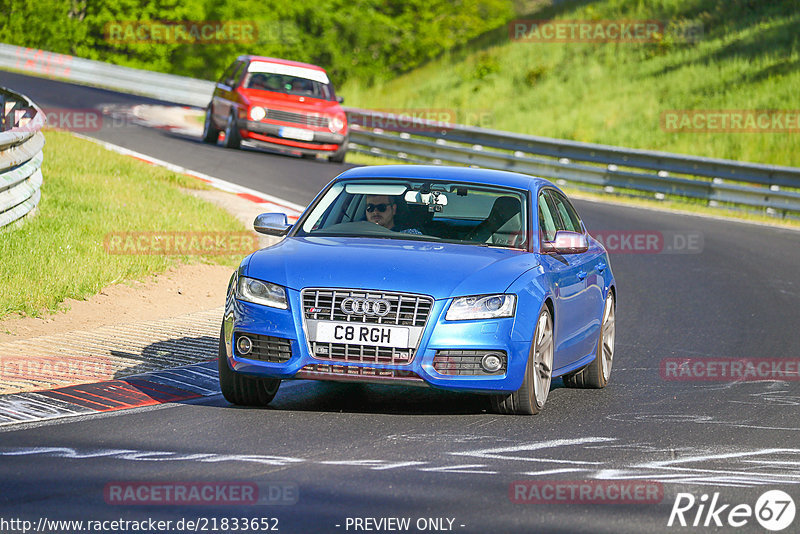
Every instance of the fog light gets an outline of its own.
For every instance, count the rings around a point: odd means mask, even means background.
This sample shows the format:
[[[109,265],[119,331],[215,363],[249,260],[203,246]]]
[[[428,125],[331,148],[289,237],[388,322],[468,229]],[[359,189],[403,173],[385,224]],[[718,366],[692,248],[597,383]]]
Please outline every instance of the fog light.
[[[486,372],[491,373],[497,372],[501,369],[502,365],[502,360],[499,354],[493,353],[488,353],[484,355],[481,361],[481,366]]]
[[[244,355],[249,354],[252,349],[252,342],[248,337],[244,336],[240,336],[237,341],[237,347],[239,354]]]

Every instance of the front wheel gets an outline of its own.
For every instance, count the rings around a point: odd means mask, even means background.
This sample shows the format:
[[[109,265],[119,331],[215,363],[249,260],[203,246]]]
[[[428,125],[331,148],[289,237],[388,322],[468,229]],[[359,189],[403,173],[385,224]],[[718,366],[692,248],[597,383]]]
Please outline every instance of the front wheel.
[[[236,119],[235,112],[231,112],[226,123],[225,132],[224,130],[225,135],[224,146],[227,148],[236,149],[240,148],[241,142],[241,138],[239,130],[236,124]]]
[[[339,147],[333,154],[328,157],[329,162],[336,163],[342,163],[344,162],[348,144],[349,142],[349,133]]]
[[[214,126],[212,114],[212,107],[210,104],[206,111],[204,123],[204,127],[202,137],[203,142],[210,144],[217,144],[220,130]]]
[[[553,321],[549,310],[545,305],[538,317],[537,324],[532,342],[523,383],[520,389],[510,394],[492,395],[491,401],[493,412],[501,414],[532,415],[538,414],[543,407],[548,396],[551,383],[554,352],[553,329]]]
[[[595,359],[589,365],[574,373],[563,377],[565,386],[573,388],[584,388],[597,389],[605,387],[609,380],[612,367],[615,347],[615,301],[613,292],[609,291],[608,295],[605,301],[603,314]]]
[[[250,406],[266,406],[273,400],[278,390],[281,381],[277,379],[253,377],[236,373],[229,368],[224,337],[224,331],[220,331],[218,369],[220,388],[225,399],[232,404]]]

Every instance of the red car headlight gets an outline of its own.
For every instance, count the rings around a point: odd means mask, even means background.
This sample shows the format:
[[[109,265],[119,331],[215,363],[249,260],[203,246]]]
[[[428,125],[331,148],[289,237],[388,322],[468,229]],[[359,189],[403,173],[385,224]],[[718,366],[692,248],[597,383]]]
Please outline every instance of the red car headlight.
[[[255,106],[249,109],[249,118],[254,121],[259,121],[263,120],[266,116],[266,109],[262,107]]]
[[[331,132],[336,133],[341,132],[345,125],[344,121],[341,117],[335,116],[329,121],[329,128]]]

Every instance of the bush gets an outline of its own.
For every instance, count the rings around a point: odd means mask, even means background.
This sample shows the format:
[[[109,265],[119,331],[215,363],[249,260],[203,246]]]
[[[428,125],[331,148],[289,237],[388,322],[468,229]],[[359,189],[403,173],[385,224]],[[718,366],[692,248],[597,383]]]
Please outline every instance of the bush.
[[[326,68],[338,84],[349,78],[369,81],[389,79],[503,24],[513,16],[512,4],[503,0],[301,0],[290,3],[279,0],[152,0],[100,0],[89,2],[54,0],[4,0],[0,6],[0,41],[129,66],[215,80],[236,55],[251,53],[316,63]],[[209,44],[154,43],[114,43],[106,39],[107,24],[134,21],[186,21],[255,21],[259,30],[256,42]]]

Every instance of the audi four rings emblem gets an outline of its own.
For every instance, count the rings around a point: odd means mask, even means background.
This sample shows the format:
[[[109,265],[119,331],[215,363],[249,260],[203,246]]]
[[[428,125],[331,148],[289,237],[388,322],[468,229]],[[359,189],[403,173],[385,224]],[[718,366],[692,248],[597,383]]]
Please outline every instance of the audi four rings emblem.
[[[345,314],[352,315],[360,315],[384,317],[390,312],[391,305],[389,301],[385,299],[380,299],[358,298],[348,297],[342,301],[340,308]]]

